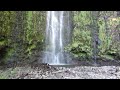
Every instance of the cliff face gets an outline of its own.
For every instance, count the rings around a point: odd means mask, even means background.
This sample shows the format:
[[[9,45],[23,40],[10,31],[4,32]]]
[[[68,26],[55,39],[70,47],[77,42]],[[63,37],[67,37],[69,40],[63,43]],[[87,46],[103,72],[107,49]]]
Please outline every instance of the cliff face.
[[[72,23],[71,24],[72,31],[71,38],[72,39],[71,44],[70,44],[64,49],[72,53],[74,57],[82,58],[83,59],[87,59],[91,58],[94,54],[93,53],[95,49],[97,53],[96,56],[101,58],[112,59],[120,59],[120,16],[119,12],[113,11],[100,11],[97,16],[96,12],[88,11],[72,11],[71,13],[70,11],[71,18],[70,18]],[[5,62],[8,60],[13,60],[13,56],[15,61],[16,60],[22,61],[22,60],[26,61],[26,59],[29,61],[33,59],[32,57],[34,57],[38,54],[41,54],[37,52],[39,52],[44,51],[45,47],[44,42],[45,38],[46,18],[46,11],[0,11],[0,50],[1,60],[2,58]],[[92,38],[96,35],[98,35],[97,36],[96,40]],[[93,17],[94,19],[94,23],[92,23],[93,21]],[[3,51],[5,51],[4,54],[3,53],[2,55]],[[93,44],[95,45],[93,48]]]
[[[87,11],[74,11],[74,25],[73,36],[73,40],[72,44],[67,49],[73,53],[75,57],[88,57],[93,55],[94,57],[95,53],[98,57],[109,59],[119,59],[120,53],[120,20],[119,13],[115,11],[101,11],[97,12]]]
[[[17,59],[19,61],[26,60],[24,59],[31,57],[33,53],[33,49],[35,53],[36,52],[35,49],[42,49],[43,47],[42,43],[43,44],[45,28],[45,12],[41,11],[0,11],[0,49],[5,48],[3,47],[7,46],[9,47],[4,54],[4,58],[1,58],[6,62],[8,60],[15,60]],[[1,52],[0,52],[1,55],[3,53]]]

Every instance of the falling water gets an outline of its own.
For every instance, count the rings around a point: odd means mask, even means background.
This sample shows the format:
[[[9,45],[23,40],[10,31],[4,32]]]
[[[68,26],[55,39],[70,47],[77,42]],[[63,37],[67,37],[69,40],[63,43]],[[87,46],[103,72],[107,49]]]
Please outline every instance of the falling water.
[[[52,65],[56,65],[65,64],[67,63],[67,61],[65,57],[66,57],[64,53],[64,46],[68,44],[70,40],[69,41],[70,37],[69,37],[70,32],[69,17],[69,13],[68,13],[64,11],[47,11],[47,18],[46,33],[46,40],[45,42],[46,46],[46,50],[44,56],[43,63],[47,63]]]

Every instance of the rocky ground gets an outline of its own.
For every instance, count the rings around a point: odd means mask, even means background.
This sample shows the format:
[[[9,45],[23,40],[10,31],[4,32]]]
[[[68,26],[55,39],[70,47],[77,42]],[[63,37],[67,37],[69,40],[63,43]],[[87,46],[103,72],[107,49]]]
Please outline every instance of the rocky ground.
[[[41,67],[36,67],[38,66],[34,67],[27,66],[25,67],[21,67],[9,68],[4,70],[0,70],[0,78],[2,79],[6,78],[11,79],[120,79],[120,66],[103,66],[99,67],[89,66],[79,66],[73,67],[75,66],[65,67],[49,67],[45,66]]]

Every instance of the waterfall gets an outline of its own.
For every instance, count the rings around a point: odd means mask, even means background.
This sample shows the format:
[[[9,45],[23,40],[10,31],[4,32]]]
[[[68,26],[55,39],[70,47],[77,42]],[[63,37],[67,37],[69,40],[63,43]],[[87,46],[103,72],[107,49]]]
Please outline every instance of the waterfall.
[[[71,35],[68,35],[70,31],[69,26],[69,14],[64,11],[47,11],[46,29],[46,38],[45,42],[46,48],[44,56],[43,63],[47,63],[52,65],[56,65],[65,64],[67,63],[67,61],[65,57],[64,50],[65,44],[66,46],[68,42],[66,43],[70,37],[69,36]],[[65,36],[66,35],[68,36]]]

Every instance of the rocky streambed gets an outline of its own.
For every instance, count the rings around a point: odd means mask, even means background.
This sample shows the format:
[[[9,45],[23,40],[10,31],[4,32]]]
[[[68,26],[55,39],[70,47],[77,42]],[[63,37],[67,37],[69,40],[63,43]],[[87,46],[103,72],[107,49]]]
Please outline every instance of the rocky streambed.
[[[25,67],[20,67],[10,68],[2,70],[0,70],[0,78],[3,79],[7,79],[5,78],[10,79],[120,79],[120,66],[103,66],[99,67],[89,66],[78,66],[62,67],[55,67],[41,66],[43,67],[35,66],[37,67],[23,66]]]

